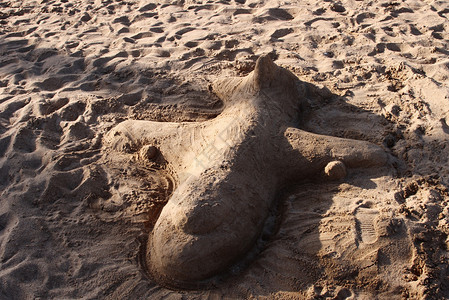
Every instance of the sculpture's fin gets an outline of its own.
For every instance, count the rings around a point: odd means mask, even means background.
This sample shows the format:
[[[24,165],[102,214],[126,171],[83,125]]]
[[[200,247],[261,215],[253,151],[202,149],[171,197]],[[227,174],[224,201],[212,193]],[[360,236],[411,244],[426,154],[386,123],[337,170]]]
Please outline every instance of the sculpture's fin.
[[[194,138],[199,134],[196,131],[198,127],[197,123],[193,122],[176,123],[168,122],[159,122],[139,120],[126,120],[116,126],[108,132],[104,139],[104,141],[108,148],[120,152],[129,152],[140,151],[144,145],[155,146],[163,155],[165,160],[171,162],[171,168],[178,173],[184,171],[184,166],[192,164],[192,158],[186,155],[198,141]],[[172,150],[177,148],[177,152]]]
[[[289,169],[293,174],[285,174],[293,178],[303,179],[312,176],[318,172],[322,171],[329,162],[337,160],[343,162],[346,167],[351,168],[357,168],[380,167],[388,165],[389,159],[387,154],[381,147],[366,141],[347,139],[330,136],[320,135],[312,133],[295,128],[290,127],[285,130],[284,134],[287,143],[285,149],[289,149],[282,156],[287,164]]]

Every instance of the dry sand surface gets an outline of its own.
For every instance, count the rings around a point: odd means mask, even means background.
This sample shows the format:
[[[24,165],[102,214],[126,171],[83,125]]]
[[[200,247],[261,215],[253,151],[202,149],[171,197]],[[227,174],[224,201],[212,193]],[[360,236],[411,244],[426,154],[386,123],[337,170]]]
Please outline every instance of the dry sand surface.
[[[259,1],[132,1],[4,0],[0,2],[0,299],[261,299],[442,299],[449,298],[449,2],[425,0]],[[304,149],[305,143],[298,131],[355,140],[357,144],[382,149],[388,160],[375,168],[357,164],[348,166],[346,177],[337,163],[325,169],[332,181],[322,174],[304,177],[302,173],[271,188],[270,184],[283,176],[283,172],[265,172],[265,166],[291,172],[295,158],[277,150],[274,142],[249,147],[238,170],[246,176],[230,178],[240,190],[240,197],[253,194],[267,195],[275,204],[261,209],[263,229],[253,241],[244,240],[243,253],[209,280],[189,287],[159,279],[150,269],[153,231],[177,205],[167,200],[182,196],[182,185],[192,177],[182,173],[188,160],[200,160],[203,165],[213,164],[212,153],[200,151],[216,146],[213,131],[206,136],[186,135],[181,131],[170,149],[162,151],[165,144],[131,144],[114,142],[115,130],[139,120],[152,121],[155,133],[168,126],[206,128],[213,123],[216,136],[234,126],[236,138],[265,136],[260,127],[254,132],[233,121],[227,101],[233,91],[232,84],[225,89],[215,88],[224,78],[252,76],[258,57],[264,55],[295,75],[299,115],[287,125],[286,136],[294,149]],[[204,188],[203,195],[214,192],[211,179],[203,185],[201,171],[196,176],[201,179],[186,186],[185,193],[196,192],[192,187]],[[218,225],[203,224],[193,212],[187,220],[216,233],[223,229]],[[196,272],[183,269],[179,277],[196,278]],[[207,167],[215,177],[227,165]],[[276,123],[277,115],[268,104],[268,113]],[[323,157],[311,147],[310,159]],[[234,111],[240,121],[247,108]],[[149,137],[152,131],[141,129]]]

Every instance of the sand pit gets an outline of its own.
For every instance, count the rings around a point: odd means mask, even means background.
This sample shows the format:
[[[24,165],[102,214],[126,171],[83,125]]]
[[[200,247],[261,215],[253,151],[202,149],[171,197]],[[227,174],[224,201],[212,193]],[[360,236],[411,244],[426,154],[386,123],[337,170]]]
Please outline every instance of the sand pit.
[[[297,3],[282,1],[124,1],[24,1],[0,2],[0,299],[160,299],[203,298],[350,299],[449,298],[448,240],[449,228],[449,171],[448,162],[449,136],[448,1],[304,1]],[[210,141],[224,130],[228,135],[220,145],[222,151],[210,161]],[[214,209],[197,205],[202,199],[212,203],[225,198],[230,206]],[[209,246],[198,247],[178,242],[194,235]],[[127,128],[131,143],[113,132]],[[194,169],[191,163],[195,159],[212,164]],[[259,61],[265,54],[279,67]],[[356,162],[345,161],[345,155],[353,151]],[[212,233],[228,237],[216,241]]]

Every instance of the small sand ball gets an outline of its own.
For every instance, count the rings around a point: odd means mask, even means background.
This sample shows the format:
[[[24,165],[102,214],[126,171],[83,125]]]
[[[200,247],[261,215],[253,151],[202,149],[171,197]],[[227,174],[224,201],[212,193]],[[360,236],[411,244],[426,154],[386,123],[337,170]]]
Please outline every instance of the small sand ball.
[[[327,177],[331,180],[338,180],[343,179],[346,175],[346,168],[342,161],[332,161],[326,165],[325,170],[324,170]]]
[[[142,147],[140,151],[140,157],[143,159],[147,160],[151,160],[155,158],[156,157],[158,152],[156,147],[155,147],[151,145],[146,145]]]

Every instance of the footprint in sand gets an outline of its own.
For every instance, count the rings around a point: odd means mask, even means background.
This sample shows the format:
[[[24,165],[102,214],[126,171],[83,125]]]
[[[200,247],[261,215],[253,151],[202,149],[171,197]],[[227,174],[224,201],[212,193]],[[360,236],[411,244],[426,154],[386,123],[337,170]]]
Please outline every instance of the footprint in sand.
[[[365,244],[372,244],[376,242],[378,237],[375,226],[375,222],[379,212],[373,208],[373,204],[370,202],[366,202],[358,207],[355,211],[355,223],[357,235],[357,242]]]

